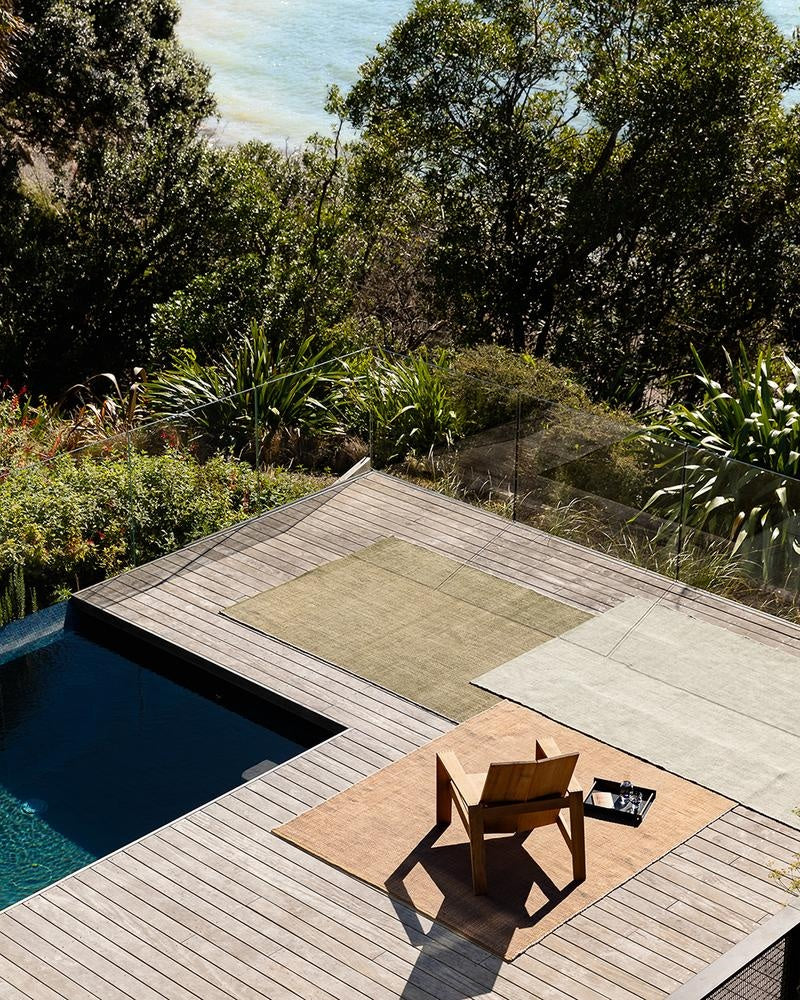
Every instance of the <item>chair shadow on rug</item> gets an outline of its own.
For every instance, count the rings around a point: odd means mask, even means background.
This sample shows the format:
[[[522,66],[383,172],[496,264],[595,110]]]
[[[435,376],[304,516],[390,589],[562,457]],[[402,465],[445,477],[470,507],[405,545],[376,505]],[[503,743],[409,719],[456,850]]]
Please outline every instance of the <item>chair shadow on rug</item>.
[[[477,896],[472,892],[470,850],[469,842],[436,844],[448,828],[440,822],[431,828],[386,880],[385,887],[391,896],[416,911],[415,894],[408,886],[413,882],[417,888],[426,882],[428,890],[441,897],[438,912],[429,914],[438,922],[489,949],[501,959],[513,958],[520,948],[513,941],[516,931],[532,928],[571,895],[580,884],[575,878],[560,887],[534,859],[526,846],[527,840],[540,834],[539,830],[520,834],[489,837],[486,841],[487,863],[492,874],[486,894]],[[429,934],[433,937],[436,925]]]
[[[276,836],[345,873],[390,894],[403,932],[414,945],[414,981],[428,996],[442,995],[435,982],[458,977],[459,960],[449,955],[464,956],[469,978],[458,987],[468,998],[476,980],[487,978],[481,968],[493,968],[495,977],[504,975],[503,960],[510,961],[581,911],[600,900],[733,807],[733,802],[508,702],[502,702],[275,829]],[[594,774],[624,776],[636,785],[658,788],[658,796],[641,827],[590,820],[585,825],[586,881],[575,884],[575,857],[556,823],[536,827],[526,838],[521,831],[486,835],[486,895],[474,895],[470,858],[470,836],[454,805],[450,825],[437,828],[437,757],[454,752],[467,775],[487,774],[496,762],[531,762],[537,738],[541,745],[549,740],[580,756],[573,777],[581,788],[591,787]],[[572,840],[572,817],[560,810]],[[539,790],[522,789],[524,799]]]

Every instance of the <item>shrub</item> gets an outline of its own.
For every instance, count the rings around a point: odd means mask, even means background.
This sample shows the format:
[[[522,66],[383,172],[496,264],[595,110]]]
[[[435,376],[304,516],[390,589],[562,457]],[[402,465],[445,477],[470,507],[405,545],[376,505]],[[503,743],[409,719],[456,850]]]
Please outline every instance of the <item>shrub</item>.
[[[604,500],[638,509],[651,493],[647,489],[654,481],[642,459],[645,448],[641,441],[630,441],[630,435],[640,427],[629,414],[594,404],[585,389],[572,378],[568,370],[540,360],[514,354],[498,346],[486,345],[454,354],[447,379],[457,405],[463,409],[468,435],[459,447],[461,463],[471,477],[509,485],[516,481],[520,493],[536,497],[536,502],[545,505],[591,494]],[[517,400],[522,401],[519,446],[516,447]]]
[[[59,421],[44,399],[35,406],[26,387],[16,391],[7,384],[0,386],[0,470],[18,467],[49,457],[62,446],[69,424]]]
[[[537,401],[557,403],[577,410],[595,410],[587,392],[574,378],[569,370],[530,356],[516,354],[502,346],[486,344],[455,353],[450,364],[447,383],[455,403],[467,416],[471,430],[481,430],[515,420],[517,409],[517,399],[521,393],[526,409]]]
[[[461,434],[464,422],[462,412],[454,402],[447,385],[446,354],[442,350],[431,356],[424,348],[408,357],[392,356],[382,351],[357,357],[348,364],[348,375],[341,380],[339,406],[344,424],[348,430],[366,437],[373,432],[373,455],[379,461],[396,461],[410,455],[427,455],[437,448],[450,446]]]
[[[661,421],[647,428],[643,438],[655,448],[670,447],[675,455],[664,463],[664,482],[647,504],[675,521],[729,541],[732,555],[757,568],[764,581],[781,586],[792,586],[800,568],[800,535],[796,529],[800,510],[800,371],[787,357],[761,351],[753,364],[743,346],[737,362],[726,355],[729,385],[727,389],[711,377],[695,351],[696,377],[703,389],[703,399],[695,409],[678,403],[669,408]],[[789,376],[780,384],[775,377],[780,365]]]
[[[84,383],[70,387],[52,415],[69,422],[67,432],[62,434],[61,444],[64,450],[78,449],[90,443],[101,441],[135,430],[147,419],[142,400],[144,370],[136,366],[132,372],[132,379],[124,391],[114,373],[104,373],[93,376]]]
[[[196,429],[206,448],[253,454],[257,429],[259,451],[279,449],[283,435],[301,432],[314,435],[336,433],[339,429],[333,407],[338,381],[344,371],[330,346],[316,347],[311,337],[292,350],[284,343],[272,344],[263,326],[253,323],[236,348],[226,353],[219,364],[201,365],[193,350],[184,350],[173,356],[172,367],[158,375],[147,386],[147,402],[155,416],[169,416],[194,411],[185,421]]]
[[[201,465],[185,454],[153,455],[133,454],[131,462],[111,454],[98,463],[87,458],[76,462],[63,454],[47,464],[25,468],[0,480],[0,506],[5,514],[0,524],[0,594],[10,586],[19,594],[18,567],[23,569],[26,587],[35,592],[42,606],[67,595],[71,590],[83,587],[138,563],[153,559],[209,534],[275,506],[294,500],[327,484],[330,478],[291,472],[277,468],[258,474],[245,464],[216,457]]]
[[[24,617],[29,611],[33,612],[38,609],[38,596],[35,588],[27,586],[23,567],[19,565],[14,565],[7,574],[5,580],[0,587],[0,628],[12,620]]]

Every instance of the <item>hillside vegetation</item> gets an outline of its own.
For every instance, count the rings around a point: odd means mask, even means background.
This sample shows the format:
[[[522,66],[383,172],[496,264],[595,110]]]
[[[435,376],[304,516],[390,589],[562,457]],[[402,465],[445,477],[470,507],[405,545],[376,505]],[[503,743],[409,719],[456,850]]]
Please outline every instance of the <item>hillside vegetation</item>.
[[[663,457],[688,431],[674,407],[719,407],[710,386],[747,396],[746,377],[728,364],[741,345],[767,363],[799,347],[800,113],[783,96],[800,82],[800,45],[782,37],[756,0],[574,0],[419,0],[365,65],[350,93],[330,92],[331,131],[288,154],[262,142],[220,149],[202,128],[214,108],[208,73],[175,39],[175,0],[4,0],[0,5],[0,384],[0,615],[6,618],[316,487],[371,450],[374,459],[460,496],[508,509],[511,477],[528,483],[513,509],[546,527],[670,572],[679,572],[658,519],[688,527],[709,585],[735,571],[779,589],[794,579],[796,567],[755,537],[760,523],[792,542],[781,512],[795,516],[782,482],[746,509],[748,544],[719,504],[706,513],[674,495],[674,468]],[[790,397],[768,376],[759,391],[774,431]],[[791,478],[767,447],[747,459]],[[518,429],[529,435],[521,455],[513,453]],[[739,454],[733,443],[716,450],[725,462]],[[702,359],[702,380],[686,380],[697,358]],[[341,141],[345,124],[356,127],[357,140]],[[641,422],[655,424],[649,438],[635,435]]]

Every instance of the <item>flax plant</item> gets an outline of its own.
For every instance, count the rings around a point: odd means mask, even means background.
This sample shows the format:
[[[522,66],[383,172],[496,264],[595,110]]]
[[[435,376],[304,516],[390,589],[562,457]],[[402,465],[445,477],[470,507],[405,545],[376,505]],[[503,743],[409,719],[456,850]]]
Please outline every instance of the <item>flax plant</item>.
[[[407,356],[395,356],[380,350],[357,359],[348,365],[348,376],[342,381],[340,389],[342,411],[349,426],[363,434],[373,433],[373,456],[380,462],[395,462],[409,456],[431,456],[436,449],[451,447],[463,432],[464,420],[460,407],[455,403],[446,377],[447,355],[443,350],[430,355],[425,349]]]
[[[335,408],[336,387],[343,371],[330,346],[319,347],[310,337],[292,349],[287,343],[273,344],[261,324],[254,323],[233,351],[226,352],[218,364],[203,365],[197,361],[194,351],[186,349],[174,354],[170,368],[160,374],[147,385],[147,398],[152,414],[158,417],[174,417],[187,425],[205,448],[222,448],[239,455],[250,453],[257,446],[260,455],[276,446],[288,435],[321,435],[339,432],[339,424]]]
[[[779,586],[791,586],[800,569],[800,532],[797,527],[800,510],[800,368],[785,355],[762,350],[752,364],[743,345],[736,362],[726,355],[728,370],[727,388],[712,378],[695,351],[696,377],[703,389],[702,400],[697,406],[678,404],[669,408],[663,420],[642,432],[655,451],[668,447],[671,456],[662,463],[664,475],[662,485],[645,504],[673,523],[729,541],[731,555],[758,567],[762,581]]]

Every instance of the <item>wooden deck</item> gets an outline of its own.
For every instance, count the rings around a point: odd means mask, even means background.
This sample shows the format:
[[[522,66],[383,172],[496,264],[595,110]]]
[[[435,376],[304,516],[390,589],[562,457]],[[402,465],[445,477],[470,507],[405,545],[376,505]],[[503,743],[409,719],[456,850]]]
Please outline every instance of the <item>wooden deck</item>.
[[[222,608],[389,534],[421,544],[589,610],[603,611],[631,595],[655,596],[756,638],[800,650],[800,629],[489,514],[374,472],[201,542],[79,595],[75,606],[197,656],[343,725],[344,733],[0,914],[0,998],[39,1000],[258,1000],[351,1000],[458,1000],[473,997],[556,1000],[659,1000],[781,908],[787,898],[768,873],[800,849],[800,833],[739,806],[509,963],[269,834],[273,828],[452,727],[453,723],[391,693],[218,615]]]

